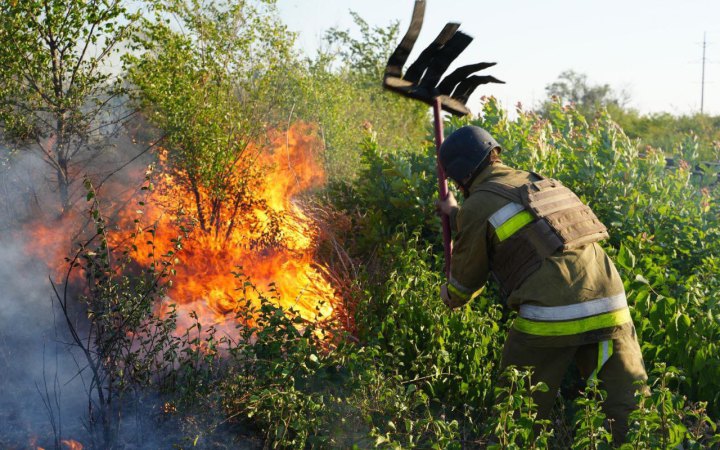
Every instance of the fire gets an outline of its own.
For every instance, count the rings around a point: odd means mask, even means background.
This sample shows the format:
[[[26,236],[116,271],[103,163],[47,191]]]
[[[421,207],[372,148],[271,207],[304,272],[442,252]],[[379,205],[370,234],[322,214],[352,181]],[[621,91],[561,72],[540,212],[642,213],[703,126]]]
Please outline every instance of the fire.
[[[61,442],[64,447],[68,450],[83,450],[83,445],[80,443],[74,440],[62,440]]]
[[[102,214],[109,215],[112,232],[108,236],[111,247],[126,248],[136,230],[146,228],[135,241],[137,249],[131,256],[141,266],[146,267],[174,249],[172,240],[183,234],[177,225],[181,223],[192,230],[182,242],[182,250],[174,256],[176,273],[164,304],[158,306],[158,314],[166,311],[171,303],[176,305],[178,313],[178,330],[181,334],[194,320],[193,315],[204,326],[222,324],[234,326],[235,313],[249,301],[258,306],[260,292],[285,309],[294,308],[306,321],[330,317],[339,302],[335,290],[326,276],[327,270],[315,261],[319,228],[303,209],[298,195],[325,184],[324,170],[317,157],[320,142],[312,126],[300,123],[293,126],[286,132],[270,132],[267,146],[249,146],[247,155],[258,155],[252,164],[239,164],[229,175],[231,183],[244,189],[235,199],[228,198],[212,224],[206,216],[206,231],[199,226],[196,197],[187,184],[184,173],[170,173],[161,152],[160,168],[152,177],[154,188],[140,193],[125,186],[105,184],[100,195],[105,207]],[[40,220],[24,230],[29,252],[49,263],[57,280],[61,280],[67,269],[65,259],[72,249],[69,239],[78,240],[77,230],[88,221],[86,213],[67,212],[61,222]],[[258,290],[239,290],[245,280],[249,280]],[[153,247],[146,243],[152,239],[146,230],[150,225],[154,230]],[[208,193],[200,190],[199,197],[208,204]]]
[[[203,211],[206,229],[198,225],[199,213],[195,195],[181,180],[185,174],[171,174],[166,171],[157,181],[155,188],[148,194],[143,211],[144,223],[155,223],[154,249],[142,244],[132,257],[139,263],[146,266],[159,256],[173,250],[172,240],[180,235],[177,225],[195,219],[192,232],[183,242],[183,249],[177,256],[173,283],[168,293],[168,302],[175,303],[181,313],[194,311],[203,325],[225,323],[248,299],[257,305],[260,296],[253,290],[243,292],[238,290],[244,281],[233,273],[241,272],[261,292],[275,291],[279,307],[296,309],[304,319],[311,320],[330,316],[337,301],[334,289],[323,274],[324,269],[315,262],[318,230],[312,219],[304,212],[297,200],[298,194],[323,185],[326,178],[321,164],[317,159],[318,139],[311,126],[297,123],[285,133],[275,132],[269,135],[269,148],[249,148],[248,153],[258,150],[258,160],[250,166],[238,166],[233,183],[244,186],[245,192],[235,200],[229,198],[214,220],[215,226],[210,223],[208,211]],[[120,222],[129,230],[137,216],[134,209],[124,214]],[[209,193],[199,192],[206,204]],[[239,212],[234,216],[227,212],[233,208]]]

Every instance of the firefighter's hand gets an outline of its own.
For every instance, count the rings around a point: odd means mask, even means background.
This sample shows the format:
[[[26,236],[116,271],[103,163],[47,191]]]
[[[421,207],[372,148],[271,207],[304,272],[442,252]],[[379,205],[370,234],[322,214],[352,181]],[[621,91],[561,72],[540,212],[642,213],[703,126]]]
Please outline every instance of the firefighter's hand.
[[[442,300],[445,305],[450,308],[454,309],[465,304],[457,299],[454,299],[448,289],[447,283],[441,286],[440,295]]]
[[[443,214],[444,215],[450,216],[454,210],[458,210],[458,204],[452,192],[449,192],[447,197],[444,199],[437,200],[435,204],[436,208],[436,213],[439,215]]]

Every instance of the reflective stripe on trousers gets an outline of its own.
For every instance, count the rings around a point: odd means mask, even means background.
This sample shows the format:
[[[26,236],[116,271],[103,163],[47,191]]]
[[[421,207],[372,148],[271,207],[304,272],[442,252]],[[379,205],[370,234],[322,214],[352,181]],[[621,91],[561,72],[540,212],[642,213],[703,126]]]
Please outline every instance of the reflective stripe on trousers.
[[[617,295],[565,306],[546,307],[534,305],[521,305],[518,316],[513,325],[516,330],[529,334],[544,336],[560,336],[577,334],[589,331],[621,325],[631,321],[631,318],[624,293]]]
[[[606,340],[604,341],[598,342],[598,352],[597,365],[596,367],[587,380],[587,384],[594,387],[597,383],[597,378],[600,371],[604,365],[609,359],[613,353],[613,340]]]

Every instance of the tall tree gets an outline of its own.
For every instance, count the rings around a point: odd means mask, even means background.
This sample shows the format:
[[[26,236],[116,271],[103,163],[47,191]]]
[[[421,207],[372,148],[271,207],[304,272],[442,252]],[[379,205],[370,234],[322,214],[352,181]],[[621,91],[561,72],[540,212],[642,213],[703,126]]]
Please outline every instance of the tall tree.
[[[27,149],[37,152],[55,173],[61,211],[67,211],[72,201],[70,189],[82,171],[83,165],[103,148],[103,140],[109,127],[118,123],[122,116],[119,99],[124,91],[120,80],[109,68],[113,54],[119,51],[120,45],[132,30],[136,15],[129,13],[122,0],[7,0],[0,3],[0,126],[3,130],[4,138],[18,148]]]
[[[295,117],[318,124],[326,147],[325,154],[329,177],[335,180],[354,179],[360,167],[363,142],[370,137],[376,141],[381,148],[392,150],[418,149],[428,134],[429,126],[428,107],[422,103],[404,98],[383,90],[381,83],[386,64],[398,41],[398,22],[393,22],[385,26],[370,26],[358,13],[350,12],[355,25],[352,29],[331,28],[324,36],[327,45],[313,58],[305,61],[304,67],[294,71],[295,80],[286,99],[292,103],[287,110],[293,110]]]
[[[155,16],[143,22],[144,34],[138,37],[137,47],[140,53],[126,57],[130,80],[137,88],[137,99],[150,121],[164,133],[169,167],[194,199],[193,205],[188,205],[201,230],[228,237],[239,213],[251,209],[252,196],[249,192],[254,158],[251,143],[256,143],[263,136],[278,99],[283,93],[276,84],[292,56],[291,52],[294,36],[288,32],[277,16],[274,0],[235,1],[229,0],[164,0],[155,3]]]

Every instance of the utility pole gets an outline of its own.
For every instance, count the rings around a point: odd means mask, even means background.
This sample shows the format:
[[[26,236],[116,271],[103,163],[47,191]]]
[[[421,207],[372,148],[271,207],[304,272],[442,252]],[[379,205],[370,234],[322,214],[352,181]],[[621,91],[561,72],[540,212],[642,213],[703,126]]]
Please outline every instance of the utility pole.
[[[702,70],[701,93],[701,104],[700,113],[703,114],[704,112],[704,97],[705,75],[706,53],[706,31],[703,38],[703,47],[702,66]]]

